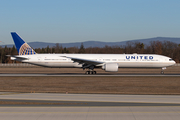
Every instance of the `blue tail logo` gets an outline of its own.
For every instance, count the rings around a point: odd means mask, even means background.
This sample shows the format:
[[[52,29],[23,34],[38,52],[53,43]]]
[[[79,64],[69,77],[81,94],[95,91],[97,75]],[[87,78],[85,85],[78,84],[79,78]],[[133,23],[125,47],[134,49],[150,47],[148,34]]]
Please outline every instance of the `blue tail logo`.
[[[15,45],[19,55],[32,55],[37,53],[25,42],[24,41],[17,33],[13,32],[11,32],[12,37],[14,41]]]

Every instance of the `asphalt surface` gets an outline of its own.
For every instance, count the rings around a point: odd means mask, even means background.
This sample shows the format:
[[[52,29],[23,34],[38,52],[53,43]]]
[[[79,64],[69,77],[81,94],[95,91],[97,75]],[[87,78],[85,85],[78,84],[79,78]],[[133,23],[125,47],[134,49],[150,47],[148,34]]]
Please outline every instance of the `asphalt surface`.
[[[5,120],[55,120],[179,120],[180,116],[180,107],[133,107],[129,106],[131,107],[0,107],[0,119]]]
[[[120,102],[129,103],[158,103],[175,104],[180,104],[180,95],[120,95],[102,94],[67,94],[49,93],[25,93],[7,92],[0,92],[0,100],[31,100],[50,101],[67,101],[86,102],[117,102],[122,103]]]
[[[75,76],[79,77],[77,76],[84,77],[82,76],[86,77],[88,76],[91,77],[95,77],[110,76],[117,76],[121,77],[126,76],[134,77],[132,76],[136,77],[139,76],[150,77],[154,76],[159,77],[167,77],[165,76],[170,77],[180,77],[180,74],[99,74],[93,75],[79,74],[75,74],[69,73],[71,74],[66,73],[68,74],[0,74],[0,77],[7,77],[5,76],[10,77],[20,77],[25,76],[23,77],[36,76],[42,77],[46,76],[50,76],[55,77],[62,76],[66,77],[67,76]]]
[[[118,107],[127,106],[180,106],[180,104],[170,103],[148,103],[128,102],[98,102],[82,101],[55,101],[39,100],[17,100],[5,99],[1,99],[0,102],[0,107],[5,106],[14,107],[12,106],[21,107],[29,107],[27,106],[34,107],[66,107],[73,107],[71,106],[80,107],[80,106],[87,107],[99,107],[101,106],[106,107],[110,107],[114,106]]]
[[[42,120],[47,120],[51,119],[52,120],[61,119],[72,120],[70,119],[77,120],[85,120],[83,119],[90,120],[94,119],[103,120],[107,120],[111,119],[116,120],[122,119],[135,120],[145,119],[154,120],[179,120],[180,116],[180,95],[123,95],[89,94],[66,94],[44,93],[22,93],[4,92],[0,92],[0,119],[5,120],[5,119],[22,120],[26,119],[27,120],[35,119]]]

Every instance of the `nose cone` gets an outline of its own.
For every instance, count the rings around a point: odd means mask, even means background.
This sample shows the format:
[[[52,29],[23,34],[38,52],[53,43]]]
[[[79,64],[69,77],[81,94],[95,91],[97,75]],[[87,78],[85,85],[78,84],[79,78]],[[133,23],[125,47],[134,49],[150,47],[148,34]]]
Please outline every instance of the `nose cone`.
[[[170,66],[172,66],[176,64],[177,63],[173,60],[171,61],[170,62]]]
[[[172,66],[176,64],[176,62],[172,59],[170,57],[169,62],[170,66]]]
[[[175,65],[176,63],[174,60],[173,61],[172,65]]]

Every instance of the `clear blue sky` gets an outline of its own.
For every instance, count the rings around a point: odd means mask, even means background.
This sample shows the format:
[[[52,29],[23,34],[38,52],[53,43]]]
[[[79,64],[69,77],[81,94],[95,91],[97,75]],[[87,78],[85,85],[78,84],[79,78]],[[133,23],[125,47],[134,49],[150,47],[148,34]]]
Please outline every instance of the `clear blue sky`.
[[[75,42],[80,42],[92,40],[97,41],[123,41],[128,40],[148,38],[155,37],[180,37],[180,0],[0,0],[0,41],[2,41],[6,44],[12,44],[13,42],[9,32],[15,31],[27,42],[39,41],[44,42],[64,43]]]

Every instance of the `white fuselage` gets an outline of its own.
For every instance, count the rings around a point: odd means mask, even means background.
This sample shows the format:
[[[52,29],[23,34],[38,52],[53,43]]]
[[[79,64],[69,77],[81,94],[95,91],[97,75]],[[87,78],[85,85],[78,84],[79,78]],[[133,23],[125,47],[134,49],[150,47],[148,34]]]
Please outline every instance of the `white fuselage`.
[[[98,61],[103,63],[96,66],[97,67],[102,67],[104,64],[109,63],[117,63],[119,68],[161,68],[171,66],[175,64],[175,60],[174,62],[171,58],[165,56],[153,54],[36,54],[34,55],[20,55],[20,57],[26,58],[28,59],[20,59],[12,57],[10,58],[13,60],[15,60],[28,63],[46,67],[52,67],[65,68],[70,67],[68,68],[77,67],[79,68],[83,66],[77,62],[75,62],[69,58],[68,57],[84,59],[89,60]]]

